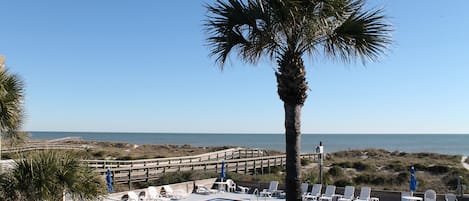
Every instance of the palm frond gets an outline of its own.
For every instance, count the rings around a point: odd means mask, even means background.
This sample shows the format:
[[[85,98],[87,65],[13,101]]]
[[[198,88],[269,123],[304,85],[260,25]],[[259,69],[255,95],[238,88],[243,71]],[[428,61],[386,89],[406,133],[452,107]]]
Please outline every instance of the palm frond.
[[[3,133],[15,131],[19,128],[22,122],[24,113],[23,107],[24,95],[24,86],[23,82],[20,77],[14,74],[10,74],[5,70],[0,70],[0,132]]]
[[[262,2],[250,0],[246,3],[240,0],[229,0],[225,2],[218,0],[214,6],[206,6],[211,16],[208,16],[209,20],[204,24],[205,30],[210,37],[207,37],[208,45],[211,49],[211,56],[216,56],[216,62],[223,66],[231,52],[236,50],[239,56],[244,60],[251,63],[257,62],[262,54],[276,49],[275,37],[271,35],[272,31],[269,16],[262,3]]]
[[[391,36],[392,29],[390,24],[386,22],[386,18],[383,14],[383,10],[379,9],[374,11],[360,11],[363,9],[359,9],[352,12],[346,20],[329,35],[327,37],[324,44],[324,49],[327,55],[339,58],[345,62],[350,62],[351,59],[359,57],[364,64],[368,60],[375,61],[387,50],[389,45],[392,43]]]
[[[0,189],[11,188],[15,190],[15,194],[19,195],[26,200],[62,200],[62,196],[64,192],[69,193],[74,198],[83,198],[73,200],[95,200],[97,196],[105,193],[105,186],[101,177],[89,167],[81,165],[78,156],[69,152],[44,151],[42,152],[36,152],[29,155],[24,155],[17,160],[14,170],[3,178],[0,177]],[[4,196],[8,196],[14,192],[0,191],[0,198]],[[10,186],[4,182],[6,180],[15,181]],[[9,193],[8,195],[4,193]]]

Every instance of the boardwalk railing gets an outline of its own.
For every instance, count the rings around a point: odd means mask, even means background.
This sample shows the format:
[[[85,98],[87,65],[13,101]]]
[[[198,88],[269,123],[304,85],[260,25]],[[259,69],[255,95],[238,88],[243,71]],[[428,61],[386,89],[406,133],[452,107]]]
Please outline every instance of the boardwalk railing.
[[[166,164],[153,165],[139,166],[132,166],[111,168],[113,175],[113,181],[116,183],[123,183],[128,184],[136,182],[146,182],[157,179],[164,173],[188,171],[194,171],[198,170],[202,171],[219,172],[221,168],[221,161],[206,161],[202,162],[192,162],[188,163]],[[233,159],[225,160],[226,171],[248,174],[256,173],[263,174],[264,169],[279,166],[284,166],[286,162],[286,158],[285,155],[278,155],[276,156],[268,156],[249,158]],[[301,158],[316,160],[317,158],[317,154],[302,154]],[[96,171],[104,176],[106,169],[97,169]]]
[[[17,147],[6,147],[2,148],[1,153],[12,153],[29,151],[46,150],[53,150],[51,149],[60,150],[84,150],[88,147],[80,145],[60,144],[52,144],[44,143],[40,144],[38,143],[36,144],[28,144],[27,146]]]
[[[44,150],[53,150],[51,149],[58,150],[84,150],[91,147],[90,146],[84,145],[65,144],[65,142],[80,141],[83,139],[79,137],[63,137],[65,138],[61,138],[49,140],[41,142],[29,142],[23,146],[7,147],[2,147],[1,152],[4,153],[13,153],[29,151]]]
[[[190,163],[208,161],[215,161],[232,159],[245,158],[249,158],[256,157],[265,156],[265,149],[257,149],[235,148],[234,148],[203,154],[192,156],[177,157],[165,158],[149,159],[135,160],[83,160],[82,163],[94,168],[110,168],[133,167],[141,167],[163,165],[170,165],[186,163]]]

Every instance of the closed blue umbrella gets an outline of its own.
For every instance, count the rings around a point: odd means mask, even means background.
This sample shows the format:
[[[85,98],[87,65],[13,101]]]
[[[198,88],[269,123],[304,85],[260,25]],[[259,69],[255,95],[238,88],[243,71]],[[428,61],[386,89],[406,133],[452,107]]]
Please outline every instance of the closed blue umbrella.
[[[223,159],[221,166],[221,170],[220,177],[222,182],[224,181],[222,180],[226,177],[225,170],[225,163]]]
[[[410,187],[411,194],[413,194],[414,190],[415,192],[417,188],[417,180],[415,174],[415,169],[412,165],[410,172],[410,183],[409,187]]]
[[[106,174],[106,182],[109,194],[110,193],[114,192],[113,191],[112,178],[112,173],[110,169],[108,167]]]

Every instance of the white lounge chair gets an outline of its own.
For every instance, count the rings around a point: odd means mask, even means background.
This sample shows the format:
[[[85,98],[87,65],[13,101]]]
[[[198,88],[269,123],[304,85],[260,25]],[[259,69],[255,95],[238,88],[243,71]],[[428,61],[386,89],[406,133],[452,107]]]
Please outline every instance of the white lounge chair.
[[[155,188],[157,187],[151,186],[147,188],[148,195],[147,198],[148,201],[168,201],[171,199],[169,198],[163,197],[159,192],[160,189]]]
[[[230,192],[234,192],[236,189],[236,184],[232,179],[228,179],[226,180],[227,186],[227,191]]]
[[[360,195],[353,201],[370,201],[371,192],[371,188],[369,187],[362,187],[360,193]]]
[[[187,193],[183,192],[184,191],[177,189],[179,190],[174,190],[168,185],[164,185],[163,188],[165,192],[166,197],[168,197],[172,199],[181,199],[187,196]]]
[[[138,196],[135,192],[131,191],[128,192],[124,195],[121,197],[121,201],[139,201],[139,197]]]
[[[250,189],[249,187],[246,187],[238,185],[236,186],[241,190],[238,192],[245,194],[246,192],[247,194]]]
[[[406,199],[403,198],[405,197],[411,197],[412,195],[412,193],[411,192],[403,191],[405,192],[401,192],[401,201],[409,201]]]
[[[336,186],[332,185],[328,185],[326,188],[326,190],[324,194],[320,197],[319,198],[320,201],[332,201],[332,199],[335,194]]]
[[[303,195],[303,200],[317,200],[319,196],[320,198],[322,187],[322,185],[320,184],[314,184],[312,188],[311,192],[307,193],[304,197]]]
[[[445,194],[445,201],[458,201],[457,198],[455,194]]]
[[[434,190],[428,189],[430,190],[426,190],[424,194],[424,201],[436,201],[436,192]]]
[[[278,181],[271,181],[269,187],[269,189],[262,189],[264,190],[260,192],[260,196],[263,197],[267,197],[265,196],[272,197],[272,193],[273,195],[276,191],[277,192],[278,185]]]
[[[336,201],[350,201],[354,199],[354,195],[355,187],[353,186],[346,186],[345,188],[343,197],[340,198]]]
[[[219,191],[217,190],[208,188],[207,186],[201,185],[197,185],[196,188],[196,193],[201,194],[205,194],[205,195],[209,194],[216,193]]]
[[[301,186],[301,191],[302,197],[307,194],[309,185],[308,183],[302,183]]]
[[[146,200],[146,192],[145,191],[141,191],[138,195],[138,200],[141,201]]]

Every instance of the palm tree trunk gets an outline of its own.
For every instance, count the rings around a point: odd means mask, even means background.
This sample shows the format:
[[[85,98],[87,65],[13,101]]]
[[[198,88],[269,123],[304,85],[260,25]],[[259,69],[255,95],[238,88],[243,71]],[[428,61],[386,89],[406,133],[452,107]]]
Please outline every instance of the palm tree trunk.
[[[292,51],[286,51],[278,60],[279,69],[276,73],[278,88],[278,92],[280,99],[284,102],[285,116],[286,152],[286,177],[285,181],[286,199],[288,201],[301,201],[301,191],[300,187],[301,177],[300,148],[301,122],[301,110],[307,97],[306,92],[308,89],[307,83],[305,77],[305,69],[301,55],[302,54]]]
[[[285,112],[286,144],[286,178],[285,182],[286,198],[287,201],[300,201],[302,200],[300,192],[301,192],[300,186],[301,180],[300,181],[301,172],[300,151],[301,137],[300,139],[301,131],[301,119],[300,121],[302,105],[290,105],[286,103],[284,105]]]

